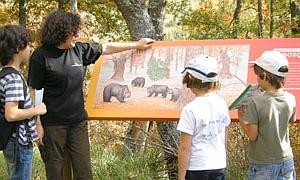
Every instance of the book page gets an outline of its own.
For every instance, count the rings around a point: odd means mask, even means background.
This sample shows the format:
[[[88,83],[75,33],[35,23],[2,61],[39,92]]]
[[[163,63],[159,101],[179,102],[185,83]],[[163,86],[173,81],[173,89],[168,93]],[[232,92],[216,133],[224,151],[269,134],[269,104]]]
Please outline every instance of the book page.
[[[262,94],[263,92],[263,90],[257,85],[248,85],[246,88],[238,97],[229,107],[229,110],[237,109],[242,106],[246,104],[250,101],[250,97],[251,97]]]
[[[43,95],[44,89],[43,88],[40,90],[35,90],[35,91],[34,105],[36,106],[42,103],[43,99]]]

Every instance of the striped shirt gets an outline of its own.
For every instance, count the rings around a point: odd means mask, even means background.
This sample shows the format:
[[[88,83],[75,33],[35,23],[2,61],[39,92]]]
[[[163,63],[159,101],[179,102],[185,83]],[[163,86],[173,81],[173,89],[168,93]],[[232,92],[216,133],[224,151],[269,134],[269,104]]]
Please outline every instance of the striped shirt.
[[[9,74],[4,77],[0,80],[0,98],[1,104],[4,104],[0,108],[1,113],[5,114],[4,113],[5,102],[15,102],[24,101],[24,109],[27,109],[32,107],[32,102],[28,87],[26,87],[26,93],[25,102],[24,99],[24,94],[22,77],[18,74],[16,74],[12,73],[14,74]],[[34,141],[36,141],[38,138],[36,130],[36,119],[37,118],[33,117],[27,121],[22,122],[18,124],[17,129],[19,133],[18,136],[18,142],[23,145],[27,145]],[[13,136],[17,135],[14,132]]]

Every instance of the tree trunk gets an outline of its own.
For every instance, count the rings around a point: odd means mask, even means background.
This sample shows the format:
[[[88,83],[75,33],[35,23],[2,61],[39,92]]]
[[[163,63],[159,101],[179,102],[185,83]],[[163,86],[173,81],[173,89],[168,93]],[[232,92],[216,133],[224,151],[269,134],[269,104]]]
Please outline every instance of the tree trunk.
[[[132,40],[138,40],[143,37],[155,38],[155,29],[152,23],[149,15],[147,11],[147,8],[143,0],[138,0],[134,2],[127,0],[114,0],[119,10],[122,14],[127,24]],[[128,126],[127,133],[125,140],[126,151],[133,152],[137,152],[137,151],[141,152],[144,147],[141,149],[137,149],[136,144],[140,144],[146,142],[146,134],[143,132],[147,132],[149,127],[149,122],[144,122],[136,121]]]
[[[273,12],[274,8],[273,10],[274,0],[270,0],[270,32],[269,37],[272,38],[273,38],[274,30],[274,14]]]
[[[257,8],[258,14],[258,38],[263,38],[263,24],[262,20],[263,21],[262,6],[262,0],[258,0],[257,3],[258,1],[258,10]]]
[[[300,3],[294,0],[292,0],[290,4],[291,16],[291,24],[292,22],[291,31],[293,36],[295,36],[299,37],[300,35]]]
[[[146,133],[150,130],[149,129],[151,122],[149,121],[135,121],[128,125],[128,127],[127,132],[125,140],[125,152],[128,153],[138,152],[142,154],[144,152],[146,144],[146,141],[147,137],[145,133]]]
[[[71,5],[71,12],[73,13],[77,13],[78,11],[77,4],[77,0],[72,0],[70,1]]]
[[[164,15],[164,11],[166,6],[166,0],[150,0],[149,3],[148,8],[148,12],[150,16],[151,20],[155,30],[155,37],[153,37],[157,40],[162,40],[164,39],[163,30]]]
[[[222,64],[222,69],[220,71],[220,77],[227,78],[231,78],[232,76],[232,74],[230,68],[231,67],[229,62],[227,61],[231,59],[230,58],[227,53],[228,46],[223,49],[222,47],[220,52],[221,58],[220,56],[220,61]]]
[[[58,0],[58,10],[64,11],[64,0]]]
[[[174,180],[178,179],[177,173],[178,171],[178,160],[177,156],[178,148],[179,137],[179,133],[176,128],[178,123],[174,122],[157,122],[157,129],[165,147],[167,147],[170,149],[168,151],[164,151],[164,156],[167,162],[168,174],[170,180]],[[156,39],[163,40],[163,22],[164,18],[165,8],[167,1],[165,0],[150,0],[149,3],[149,8],[148,10],[150,15],[152,19],[153,24],[155,28],[155,34]]]
[[[148,5],[146,5],[144,0],[114,0],[118,8],[122,14],[127,24],[132,40],[137,40],[143,37],[147,37],[152,38],[158,40],[163,40],[163,28],[164,12],[167,0],[149,0]],[[172,147],[174,153],[170,153],[169,151],[165,151],[165,155],[168,165],[169,169],[169,179],[176,179],[177,175],[177,151],[178,147],[177,145],[179,134],[176,129],[177,123],[171,122],[157,122],[158,131],[163,142],[166,147]],[[133,122],[133,124],[128,127],[127,136],[125,141],[125,145],[132,151],[135,150],[134,145],[130,140],[133,139],[137,139],[141,142],[145,142],[146,138],[146,134],[142,132],[134,134],[138,135],[132,135],[133,132],[140,132],[134,129],[138,126],[142,127],[143,131],[147,132],[149,128],[149,122]]]
[[[123,53],[119,53],[121,54],[118,54],[118,56],[112,59],[114,63],[114,73],[112,77],[110,78],[118,81],[124,81],[124,77],[123,77],[125,69],[126,57],[127,56]]]
[[[19,0],[19,25],[24,26],[22,27],[26,27],[26,0]]]
[[[164,157],[167,163],[168,175],[169,179],[172,180],[177,180],[178,178],[178,173],[177,175],[178,169],[178,160],[177,156],[178,148],[179,137],[180,135],[178,131],[176,130],[177,124],[178,123],[170,122],[157,122],[157,128],[160,136],[164,144],[165,149],[164,150]]]
[[[168,69],[166,72],[165,78],[168,79],[170,79],[170,75],[171,71],[170,73],[171,70],[170,65],[171,67],[171,63],[173,60],[173,50],[175,49],[171,48],[168,48],[167,51],[167,58],[166,58]]]
[[[118,8],[118,9],[122,14],[127,24],[132,40],[139,40],[140,38],[147,37],[156,39],[155,38],[155,29],[149,14],[148,11],[147,7],[144,1],[145,0],[137,0],[133,1],[129,0],[114,0]]]
[[[235,11],[233,17],[233,27],[232,36],[235,40],[238,37],[239,31],[240,18],[241,6],[241,1],[243,0],[237,0],[236,5]]]

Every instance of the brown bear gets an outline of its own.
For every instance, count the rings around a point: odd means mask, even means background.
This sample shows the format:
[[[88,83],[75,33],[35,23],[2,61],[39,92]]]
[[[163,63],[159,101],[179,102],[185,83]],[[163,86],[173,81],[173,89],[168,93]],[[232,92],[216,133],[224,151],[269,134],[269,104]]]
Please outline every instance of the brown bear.
[[[170,101],[176,102],[177,101],[179,97],[181,92],[179,88],[175,88],[173,89],[172,89],[168,92],[171,94],[171,98]]]
[[[144,87],[145,83],[145,78],[143,77],[136,77],[133,81],[132,79],[131,85],[133,86],[140,87]]]
[[[116,97],[116,98],[119,102],[123,103],[125,102],[125,98],[129,98],[131,95],[131,93],[127,85],[123,85],[115,83],[111,83],[106,86],[105,87],[103,91],[103,101],[106,102],[111,102],[111,97]]]
[[[156,95],[154,95],[155,97],[158,96],[160,93],[164,99],[167,95],[169,91],[169,89],[167,85],[153,85],[147,88],[148,96],[149,97],[150,97],[154,94]]]

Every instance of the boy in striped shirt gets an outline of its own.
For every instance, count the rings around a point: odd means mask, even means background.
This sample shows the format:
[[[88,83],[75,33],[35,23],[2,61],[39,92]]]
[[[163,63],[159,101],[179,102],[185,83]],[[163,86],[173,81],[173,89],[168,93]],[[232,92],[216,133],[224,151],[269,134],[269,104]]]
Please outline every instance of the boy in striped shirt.
[[[16,122],[16,131],[12,134],[4,148],[3,153],[7,163],[9,179],[14,179],[31,180],[32,154],[32,143],[38,139],[38,135],[36,129],[36,120],[35,116],[45,114],[46,112],[46,107],[43,103],[35,107],[32,107],[32,103],[28,87],[23,84],[24,77],[20,72],[20,67],[21,63],[25,62],[29,59],[30,51],[29,44],[31,40],[31,37],[28,31],[23,27],[14,25],[8,25],[0,27],[0,61],[4,68],[12,68],[17,71],[14,73],[8,74],[0,79],[0,103],[1,101],[0,111],[8,122]],[[22,109],[18,106],[20,101],[24,101],[24,105]]]

